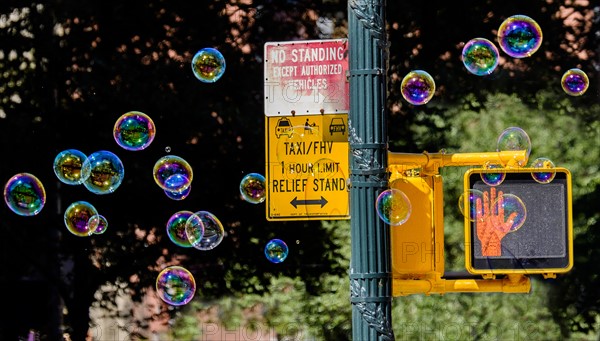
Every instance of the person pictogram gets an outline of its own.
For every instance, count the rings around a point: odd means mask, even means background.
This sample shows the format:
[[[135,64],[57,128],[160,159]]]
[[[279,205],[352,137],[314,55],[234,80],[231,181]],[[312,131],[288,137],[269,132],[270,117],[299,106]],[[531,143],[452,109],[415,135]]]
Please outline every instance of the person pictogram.
[[[304,128],[305,132],[307,131],[311,134],[313,134],[313,129],[317,128],[316,127],[316,123],[314,121],[312,124],[308,121],[310,120],[308,118],[305,123]]]

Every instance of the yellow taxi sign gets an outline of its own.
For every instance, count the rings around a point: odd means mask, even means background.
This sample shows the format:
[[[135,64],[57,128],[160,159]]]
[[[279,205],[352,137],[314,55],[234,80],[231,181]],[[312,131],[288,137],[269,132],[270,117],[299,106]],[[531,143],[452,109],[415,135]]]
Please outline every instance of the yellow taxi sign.
[[[347,114],[266,117],[266,177],[267,183],[266,216],[267,220],[327,220],[349,219],[349,190],[347,182],[349,169],[349,154]]]
[[[546,173],[552,173],[553,179],[547,183],[537,182],[533,176],[542,173],[539,168],[493,169],[471,169],[464,174],[464,190],[468,195],[464,195],[466,268],[470,273],[486,275],[507,274],[543,274],[547,277],[552,277],[556,274],[568,272],[573,267],[573,251],[571,175],[567,169],[559,167],[542,171]]]

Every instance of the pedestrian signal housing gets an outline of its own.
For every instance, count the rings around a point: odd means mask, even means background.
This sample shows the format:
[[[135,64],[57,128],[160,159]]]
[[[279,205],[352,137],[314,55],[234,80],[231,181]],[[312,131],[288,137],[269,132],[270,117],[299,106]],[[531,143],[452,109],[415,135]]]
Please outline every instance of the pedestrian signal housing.
[[[549,278],[568,271],[573,267],[573,249],[571,183],[571,173],[565,168],[555,168],[542,171],[555,176],[550,182],[544,183],[535,180],[534,176],[541,172],[539,168],[518,168],[516,169],[469,169],[464,176],[464,191],[472,195],[464,195],[465,219],[465,235],[466,269],[473,274],[491,275],[506,274],[542,274]],[[503,179],[499,184],[491,186],[487,180],[492,179]]]

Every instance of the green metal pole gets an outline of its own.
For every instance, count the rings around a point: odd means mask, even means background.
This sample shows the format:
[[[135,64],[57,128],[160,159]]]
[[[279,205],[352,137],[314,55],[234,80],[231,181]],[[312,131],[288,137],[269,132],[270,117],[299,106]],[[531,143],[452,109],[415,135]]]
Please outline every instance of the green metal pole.
[[[381,191],[388,188],[387,162],[386,95],[386,74],[388,46],[385,27],[385,0],[349,0],[348,5],[349,31],[349,77],[350,87],[349,138],[351,154],[350,159],[350,178],[351,248],[350,281],[352,312],[352,332],[353,340],[394,340],[391,316],[391,256],[389,227],[376,214],[376,199]]]

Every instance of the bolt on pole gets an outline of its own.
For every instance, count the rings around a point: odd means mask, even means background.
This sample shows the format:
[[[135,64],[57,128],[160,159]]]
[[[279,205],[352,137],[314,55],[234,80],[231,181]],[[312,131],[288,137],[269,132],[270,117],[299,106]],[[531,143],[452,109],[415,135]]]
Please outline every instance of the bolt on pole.
[[[350,197],[351,233],[350,296],[352,307],[352,332],[353,340],[369,341],[374,340],[394,340],[391,315],[392,297],[390,227],[379,218],[376,212],[376,200],[379,194],[388,187],[387,161],[386,94],[386,76],[388,49],[385,26],[385,0],[349,0],[348,5],[349,31],[349,68],[350,96],[349,129],[350,157],[350,178],[351,184]]]

